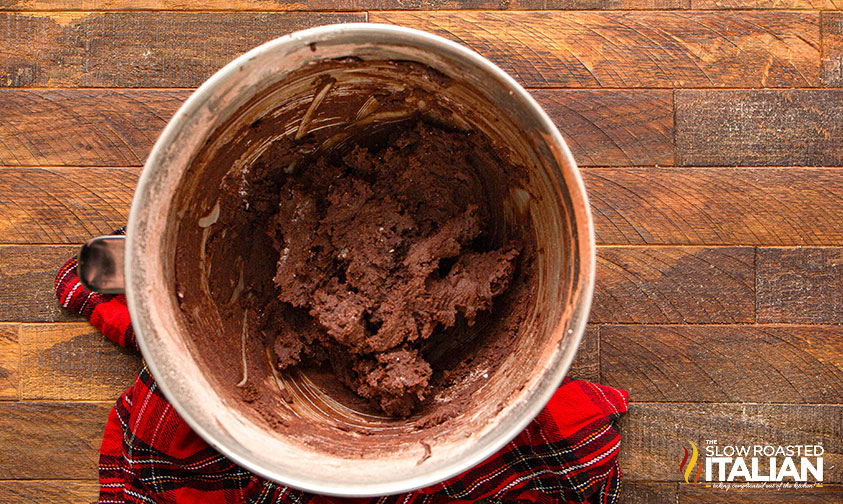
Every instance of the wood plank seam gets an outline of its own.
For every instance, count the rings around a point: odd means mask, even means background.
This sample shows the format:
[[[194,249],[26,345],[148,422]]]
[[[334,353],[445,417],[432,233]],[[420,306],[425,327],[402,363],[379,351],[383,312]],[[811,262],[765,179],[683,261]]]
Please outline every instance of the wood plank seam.
[[[0,402],[11,402],[19,400],[20,396],[20,378],[21,374],[20,361],[20,325],[14,322],[5,322],[0,324]]]
[[[780,402],[733,401],[706,402],[688,401],[634,401],[630,400],[629,405],[633,404],[638,406],[671,404],[680,405],[694,405],[705,406],[718,405],[734,407],[739,406],[779,407],[781,406],[790,407],[800,407],[809,408],[813,407],[832,408],[836,408],[843,407],[843,402],[817,403],[802,403]],[[70,401],[57,401],[55,402],[68,403]]]
[[[755,272],[754,279],[754,294],[753,298],[754,304],[754,315],[755,323],[758,324],[758,284],[759,280],[758,259],[758,246],[753,247],[753,271]]]
[[[18,379],[20,379],[20,369],[22,362],[22,351],[21,347],[20,342],[22,338],[22,333],[23,329],[22,328],[23,324],[18,324],[18,328],[17,332],[18,338],[18,357],[17,361],[18,369]],[[22,397],[20,384],[19,382],[17,393],[17,400],[20,401]]]
[[[316,24],[318,16],[357,17],[366,20],[410,25],[431,30],[477,47],[527,85],[598,88],[628,88],[706,86],[787,87],[821,85],[816,61],[819,54],[819,11],[747,10],[733,16],[718,10],[660,10],[631,12],[581,10],[559,11],[463,11],[457,24],[448,12],[384,10],[368,12],[205,12],[201,13],[110,11],[103,13],[79,11],[56,22],[48,17],[2,12],[15,25],[22,41],[37,48],[23,54],[11,53],[5,77],[6,86],[45,85],[108,86],[118,82],[127,87],[154,85],[158,87],[199,83],[236,54],[280,34],[279,30],[246,18],[272,15],[290,24],[289,30]],[[207,54],[190,43],[190,26],[184,22],[188,17],[205,16],[221,31],[237,29],[237,23],[221,23],[221,17],[242,17],[242,27],[252,38],[237,38],[236,48],[217,37],[210,41],[215,58],[189,59],[191,53]],[[172,23],[174,32],[183,36],[183,50],[177,53],[157,39],[141,46],[127,33],[110,33],[111,18],[132,13],[137,23]],[[74,46],[53,47],[68,36],[70,22],[73,29],[106,40],[120,40],[123,44],[101,45],[83,50]],[[526,40],[537,31],[546,48],[538,53]],[[560,31],[586,40],[575,45],[553,35]],[[116,66],[115,62],[130,58],[138,62],[130,69]],[[91,67],[63,63],[82,59],[92,62]],[[729,44],[713,46],[718,50],[707,49],[724,37]],[[490,38],[484,29],[497,34]],[[485,29],[476,28],[481,20]]]
[[[264,0],[243,0],[232,2],[209,0],[190,3],[155,0],[111,2],[107,6],[97,2],[89,3],[87,7],[79,7],[80,2],[71,0],[55,1],[25,0],[0,6],[0,11],[11,11],[44,13],[69,11],[114,12],[118,11],[133,12],[221,12],[225,13],[248,12],[314,12],[337,11],[343,12],[397,10],[451,12],[459,12],[475,10],[516,11],[578,10],[628,11],[649,10],[768,10],[775,9],[798,10],[832,10],[840,8],[840,4],[834,0],[687,0],[659,2],[634,1],[618,2],[594,1],[526,0],[500,0],[448,1],[426,0],[407,2],[400,0],[359,0],[351,2],[332,0],[316,0],[294,3],[269,2]]]

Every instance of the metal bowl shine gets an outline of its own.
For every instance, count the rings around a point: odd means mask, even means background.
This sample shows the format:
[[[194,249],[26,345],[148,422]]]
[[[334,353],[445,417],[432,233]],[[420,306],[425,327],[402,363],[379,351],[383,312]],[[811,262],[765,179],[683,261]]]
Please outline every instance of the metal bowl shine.
[[[403,492],[435,484],[472,467],[493,454],[524,429],[551,397],[570,367],[585,327],[591,303],[594,279],[594,238],[588,200],[576,164],[558,130],[534,99],[505,72],[475,52],[440,37],[412,29],[374,24],[345,24],[308,29],[268,42],[234,60],[207,80],[174,115],[151,151],[135,192],[128,221],[124,255],[125,293],[140,349],[158,385],[183,419],[207,442],[242,467],[276,482],[319,494],[342,496],[374,496]],[[179,310],[174,281],[176,224],[191,217],[176,202],[207,197],[188,183],[188,171],[222,124],[229,124],[256,100],[271,95],[279,100],[302,98],[288,90],[286,80],[298,70],[318,62],[351,57],[363,62],[411,61],[432,67],[460,85],[436,92],[469,125],[506,144],[510,153],[531,174],[525,188],[509,188],[504,204],[532,223],[539,248],[536,264],[539,280],[534,304],[519,334],[517,349],[497,369],[485,389],[442,429],[427,437],[423,429],[406,440],[382,441],[376,429],[364,437],[358,433],[336,431],[332,439],[309,438],[303,433],[280,432],[254,419],[209,372]],[[322,449],[330,443],[355,448],[347,453]],[[403,85],[429,85],[409,78]]]

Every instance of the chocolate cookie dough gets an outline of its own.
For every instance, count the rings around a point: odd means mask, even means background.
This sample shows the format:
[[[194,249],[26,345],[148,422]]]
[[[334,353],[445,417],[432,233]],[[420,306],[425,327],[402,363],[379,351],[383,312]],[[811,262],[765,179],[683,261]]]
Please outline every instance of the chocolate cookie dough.
[[[265,198],[279,203],[265,231],[278,255],[270,298],[258,324],[270,342],[278,370],[328,363],[339,380],[361,396],[376,402],[386,414],[405,417],[430,395],[433,370],[425,356],[428,344],[451,327],[473,325],[480,317],[495,317],[495,299],[507,290],[517,274],[522,244],[516,241],[493,245],[491,192],[482,178],[485,166],[478,166],[477,149],[485,148],[472,133],[448,130],[417,119],[381,130],[375,136],[349,144],[340,154],[327,153],[273,168],[290,173],[279,184],[266,187],[278,193]]]

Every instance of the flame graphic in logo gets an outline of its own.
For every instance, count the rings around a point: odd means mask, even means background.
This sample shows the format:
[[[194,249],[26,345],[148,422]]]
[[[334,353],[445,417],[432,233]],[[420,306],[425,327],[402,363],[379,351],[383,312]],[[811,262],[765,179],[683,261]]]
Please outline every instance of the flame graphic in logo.
[[[688,459],[689,454],[686,447],[683,447],[684,451],[684,456],[680,465],[680,472],[683,472],[685,482],[690,484],[689,478],[695,466],[697,466],[697,471],[692,484],[696,486],[701,474],[702,464],[697,464],[698,458],[698,450],[695,444],[691,441],[688,441],[692,448],[691,458],[689,462]],[[687,466],[684,465],[688,462]]]

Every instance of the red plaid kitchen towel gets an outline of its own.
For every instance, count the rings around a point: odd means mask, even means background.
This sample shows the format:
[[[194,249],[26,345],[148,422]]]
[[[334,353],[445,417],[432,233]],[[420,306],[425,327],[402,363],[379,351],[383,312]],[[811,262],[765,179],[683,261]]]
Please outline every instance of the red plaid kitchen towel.
[[[314,495],[267,481],[238,466],[213,449],[188,427],[161,393],[145,365],[133,384],[117,401],[108,418],[100,451],[99,471],[100,503],[196,503],[211,504],[234,503],[264,504],[275,503],[353,503],[520,502],[616,503],[621,485],[621,473],[617,460],[620,443],[619,419],[627,410],[628,392],[583,381],[566,379],[534,421],[520,434],[496,454],[472,469],[447,481],[405,494],[369,499],[344,499]],[[56,280],[56,294],[63,307],[83,315],[108,338],[124,347],[137,348],[124,296],[103,295],[86,290],[78,281],[75,259],[71,259],[59,270]]]

